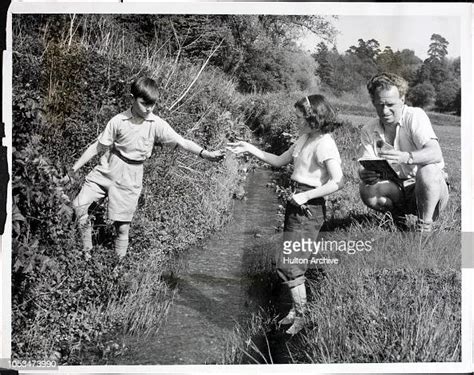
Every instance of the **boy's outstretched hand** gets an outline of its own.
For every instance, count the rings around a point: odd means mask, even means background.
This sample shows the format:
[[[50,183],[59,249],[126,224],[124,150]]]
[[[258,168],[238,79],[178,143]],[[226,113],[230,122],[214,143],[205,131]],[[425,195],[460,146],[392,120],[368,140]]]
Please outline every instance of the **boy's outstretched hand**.
[[[219,161],[225,158],[225,150],[221,149],[223,150],[207,151],[207,150],[202,153],[203,158],[210,161]]]

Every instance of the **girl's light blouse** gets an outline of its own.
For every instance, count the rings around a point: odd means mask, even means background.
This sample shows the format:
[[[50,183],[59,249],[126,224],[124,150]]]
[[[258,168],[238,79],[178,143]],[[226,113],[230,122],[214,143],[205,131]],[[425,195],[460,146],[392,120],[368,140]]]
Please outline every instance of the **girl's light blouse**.
[[[325,134],[305,134],[299,137],[292,147],[292,152],[294,168],[291,178],[294,181],[315,187],[319,187],[325,184],[330,178],[328,171],[324,163],[327,160],[334,159],[341,165],[341,158],[336,144],[330,133]]]

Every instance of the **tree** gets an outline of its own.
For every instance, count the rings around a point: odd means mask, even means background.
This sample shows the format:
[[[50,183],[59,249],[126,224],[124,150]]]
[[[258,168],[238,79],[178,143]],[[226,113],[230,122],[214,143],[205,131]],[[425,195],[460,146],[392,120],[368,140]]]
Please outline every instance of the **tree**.
[[[316,72],[322,83],[329,87],[331,87],[333,83],[333,68],[328,59],[329,51],[327,46],[324,42],[320,42],[317,46],[317,50],[315,54],[313,54],[314,59],[317,61],[318,65]]]
[[[311,15],[258,15],[258,21],[261,27],[268,37],[272,37],[274,43],[286,44],[299,38],[308,32],[318,36],[327,41],[332,41],[335,35],[336,31],[331,22],[331,18],[323,16]]]
[[[461,114],[461,88],[459,88],[454,101],[453,105],[456,115],[460,116]]]
[[[418,107],[424,108],[432,105],[436,94],[435,89],[430,82],[426,81],[427,82],[420,83],[409,89],[407,96],[407,101],[411,103],[413,106]]]
[[[459,86],[459,76],[456,78],[457,68],[456,64],[449,61],[446,56],[448,53],[447,47],[449,43],[445,38],[438,34],[431,35],[431,42],[428,49],[428,57],[423,63],[417,72],[415,83],[420,84],[424,83],[428,81],[433,85],[436,93],[436,105],[439,110],[444,111],[453,111],[455,106],[454,103]]]
[[[376,62],[379,68],[379,70],[389,72],[394,72],[399,69],[398,68],[399,62],[397,61],[397,57],[390,46],[386,46],[384,50],[377,56]]]
[[[428,51],[428,61],[431,62],[436,61],[441,62],[445,57],[448,53],[447,47],[449,43],[445,38],[438,34],[432,34],[431,39],[432,42],[430,43]]]
[[[416,73],[419,68],[423,63],[423,62],[420,58],[416,56],[414,51],[409,49],[402,49],[404,50],[395,52],[395,55],[400,65],[399,65],[397,73],[406,79],[409,83],[413,83],[416,79]]]
[[[444,82],[439,85],[439,90],[437,91],[435,104],[437,108],[441,111],[453,111],[457,112],[460,108],[460,86],[458,80],[450,80],[445,82]],[[457,97],[459,92],[459,98]]]
[[[366,84],[368,77],[372,76],[376,71],[363,70],[372,68],[367,64],[362,63],[358,57],[353,55],[340,55],[337,53],[330,53],[330,63],[333,67],[333,71],[332,89],[336,95],[340,95],[345,92],[349,92],[358,90],[362,86]],[[376,69],[373,66],[372,69]]]
[[[458,57],[448,61],[448,65],[450,70],[456,79],[460,79],[461,75],[461,66],[460,57]]]
[[[374,39],[371,39],[366,42],[362,39],[358,39],[358,46],[350,46],[348,50],[346,51],[348,54],[355,55],[364,61],[370,61],[375,64],[376,59],[380,51],[380,45],[378,41]]]

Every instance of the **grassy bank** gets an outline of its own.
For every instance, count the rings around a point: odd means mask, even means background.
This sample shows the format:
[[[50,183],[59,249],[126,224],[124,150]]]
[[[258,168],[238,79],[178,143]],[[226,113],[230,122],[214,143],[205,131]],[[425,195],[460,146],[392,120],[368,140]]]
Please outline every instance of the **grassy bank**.
[[[168,147],[155,146],[153,157],[146,162],[143,193],[131,227],[129,254],[118,266],[112,245],[113,227],[106,217],[106,201],[91,209],[95,245],[90,261],[83,257],[76,220],[71,209],[71,200],[78,192],[86,175],[98,160],[92,160],[72,182],[64,173],[98,135],[112,116],[129,108],[129,83],[138,75],[150,75],[162,84],[162,95],[157,110],[179,133],[209,149],[222,148],[230,136],[245,137],[247,130],[238,117],[240,100],[233,81],[214,68],[201,69],[200,65],[167,57],[165,52],[151,54],[129,35],[127,46],[119,43],[123,35],[103,34],[103,39],[91,36],[85,31],[72,34],[58,32],[59,23],[45,23],[43,29],[25,31],[23,22],[41,22],[41,18],[15,17],[14,29],[16,34],[13,50],[13,192],[16,214],[13,219],[12,320],[12,358],[55,359],[58,364],[105,364],[108,358],[121,355],[120,334],[146,334],[158,331],[175,292],[163,280],[162,275],[176,267],[174,257],[226,223],[233,192],[238,182],[237,163],[231,159],[215,164]],[[101,19],[106,30],[107,17]]]
[[[443,115],[443,127],[434,125],[440,140],[452,187],[448,207],[436,224],[437,232],[422,238],[420,234],[399,232],[387,216],[370,211],[362,204],[358,195],[357,154],[360,127],[367,122],[368,114],[341,112],[345,124],[334,135],[342,156],[346,186],[328,198],[329,227],[334,231],[322,235],[328,240],[370,240],[373,251],[350,254],[346,252],[326,253],[326,257],[339,259],[339,265],[326,265],[323,270],[308,270],[310,302],[305,313],[306,328],[294,337],[288,337],[276,323],[280,314],[290,307],[287,292],[274,276],[271,261],[277,241],[261,249],[261,263],[256,269],[260,272],[253,288],[272,290],[262,302],[262,311],[246,324],[239,326],[229,340],[223,356],[223,363],[345,363],[368,362],[432,362],[461,361],[461,212],[461,167],[459,118]],[[284,185],[277,190],[284,189],[290,171],[285,169],[276,185]]]

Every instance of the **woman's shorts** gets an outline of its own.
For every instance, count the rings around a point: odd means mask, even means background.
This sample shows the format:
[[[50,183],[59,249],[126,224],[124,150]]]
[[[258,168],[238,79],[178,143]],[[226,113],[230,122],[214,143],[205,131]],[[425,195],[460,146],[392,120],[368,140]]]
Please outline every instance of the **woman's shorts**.
[[[304,275],[309,265],[310,260],[314,253],[312,244],[317,241],[319,232],[325,220],[326,212],[324,198],[318,198],[308,201],[305,205],[309,211],[303,209],[288,202],[286,206],[283,239],[283,244],[277,251],[276,262],[277,268],[277,272],[281,279],[291,287],[296,286],[304,282]],[[301,192],[314,189],[314,187],[302,184],[296,184],[295,193]]]
[[[75,200],[75,206],[80,209],[81,207],[87,210],[91,203],[98,201],[108,195],[108,218],[113,221],[130,222],[137,207],[139,197],[142,189],[143,171],[143,165],[129,164],[119,158],[119,157],[111,152],[108,158],[102,160],[102,163],[94,168],[86,177],[84,185]]]

